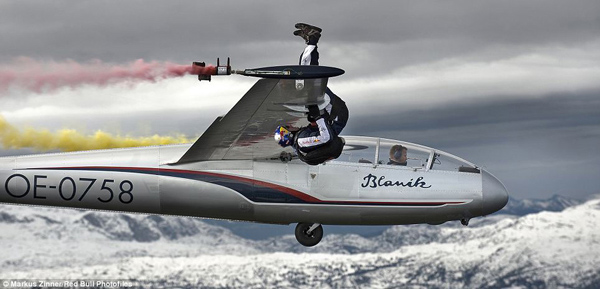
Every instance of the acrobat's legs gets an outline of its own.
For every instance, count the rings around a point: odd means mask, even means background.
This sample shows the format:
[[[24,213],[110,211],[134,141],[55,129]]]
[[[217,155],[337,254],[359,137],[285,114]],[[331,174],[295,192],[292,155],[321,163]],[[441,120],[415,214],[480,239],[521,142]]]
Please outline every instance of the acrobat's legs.
[[[308,24],[299,23],[295,26],[298,30],[294,31],[294,35],[302,37],[307,45],[300,57],[299,64],[302,65],[319,65],[319,54],[317,44],[321,36],[322,29]],[[339,135],[347,123],[349,115],[348,109],[344,101],[336,95],[328,88],[325,93],[330,99],[330,104],[325,109],[329,115],[328,120],[332,128],[336,135]]]
[[[329,114],[329,118],[331,125],[332,129],[337,136],[341,133],[343,129],[346,125],[349,117],[349,111],[344,101],[335,94],[328,88],[327,88],[325,93],[329,96],[330,100],[330,104],[325,108]]]
[[[300,57],[299,64],[302,65],[319,65],[318,58],[319,60],[319,55],[317,47],[317,44],[321,36],[322,29],[318,27],[307,24],[302,23],[298,23],[294,26],[299,30],[294,31],[294,35],[302,37],[307,45]]]
[[[300,57],[299,64],[300,65],[319,65],[319,54],[317,45],[313,45],[307,45]]]

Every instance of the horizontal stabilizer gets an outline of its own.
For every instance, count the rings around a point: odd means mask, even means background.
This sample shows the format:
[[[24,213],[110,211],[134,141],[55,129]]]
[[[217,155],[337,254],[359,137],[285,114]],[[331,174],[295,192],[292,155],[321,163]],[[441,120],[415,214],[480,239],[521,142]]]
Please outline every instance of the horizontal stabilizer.
[[[338,76],[343,74],[346,72],[340,68],[321,66],[311,66],[290,65],[286,66],[279,66],[258,68],[233,71],[232,73],[243,75],[263,78],[286,79],[303,79],[326,78]]]

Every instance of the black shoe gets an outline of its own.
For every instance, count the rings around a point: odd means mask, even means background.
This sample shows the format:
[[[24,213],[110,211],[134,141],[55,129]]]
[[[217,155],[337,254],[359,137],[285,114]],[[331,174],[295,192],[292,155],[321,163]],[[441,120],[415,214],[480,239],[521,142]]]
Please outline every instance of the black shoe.
[[[301,23],[297,23],[296,25],[295,23],[295,28],[309,32],[311,30],[315,30],[320,33],[322,32],[322,29],[318,27],[309,24]]]
[[[322,29],[318,27],[302,23],[298,23],[294,26],[299,30],[294,31],[294,35],[302,37],[308,45],[316,45],[321,36]]]
[[[317,32],[312,34],[313,35],[307,35],[304,31],[300,30],[296,30],[295,32],[294,30],[294,35],[302,37],[308,45],[316,45],[318,42],[321,36],[321,34]]]

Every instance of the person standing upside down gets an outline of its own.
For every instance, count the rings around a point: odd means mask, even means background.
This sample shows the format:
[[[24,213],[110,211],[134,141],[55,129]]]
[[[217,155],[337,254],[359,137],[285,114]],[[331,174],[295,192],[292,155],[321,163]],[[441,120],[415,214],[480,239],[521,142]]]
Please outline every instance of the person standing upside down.
[[[307,107],[309,111],[307,118],[310,124],[308,126],[295,130],[282,126],[277,127],[275,134],[275,140],[283,147],[292,146],[301,160],[310,165],[317,165],[329,160],[337,158],[341,154],[344,144],[343,139],[339,135],[347,123],[348,117],[348,110],[344,101],[327,88],[325,92],[325,99],[329,98],[329,103],[321,113],[320,109],[315,105]],[[319,55],[317,48],[317,44],[321,36],[322,29],[315,26],[302,23],[298,23],[295,27],[299,30],[294,31],[294,35],[299,36],[304,39],[307,45],[300,57],[300,65],[318,65]]]
[[[302,23],[298,23],[294,26],[299,30],[294,31],[294,35],[298,36],[304,39],[307,45],[300,56],[299,65],[319,65],[319,53],[317,44],[321,36],[322,29],[318,27]],[[338,136],[340,134],[347,123],[349,115],[348,109],[344,101],[335,94],[328,88],[326,88],[325,97],[330,99],[330,103],[326,106],[325,110],[328,114],[327,121]]]

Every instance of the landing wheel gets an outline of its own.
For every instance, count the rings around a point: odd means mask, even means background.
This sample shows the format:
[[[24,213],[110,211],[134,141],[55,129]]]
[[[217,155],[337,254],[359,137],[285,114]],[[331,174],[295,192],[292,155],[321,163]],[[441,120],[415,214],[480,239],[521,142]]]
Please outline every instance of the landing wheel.
[[[298,242],[306,247],[310,247],[314,246],[319,243],[323,236],[323,229],[320,224],[306,223],[298,223],[295,230],[295,235]]]

